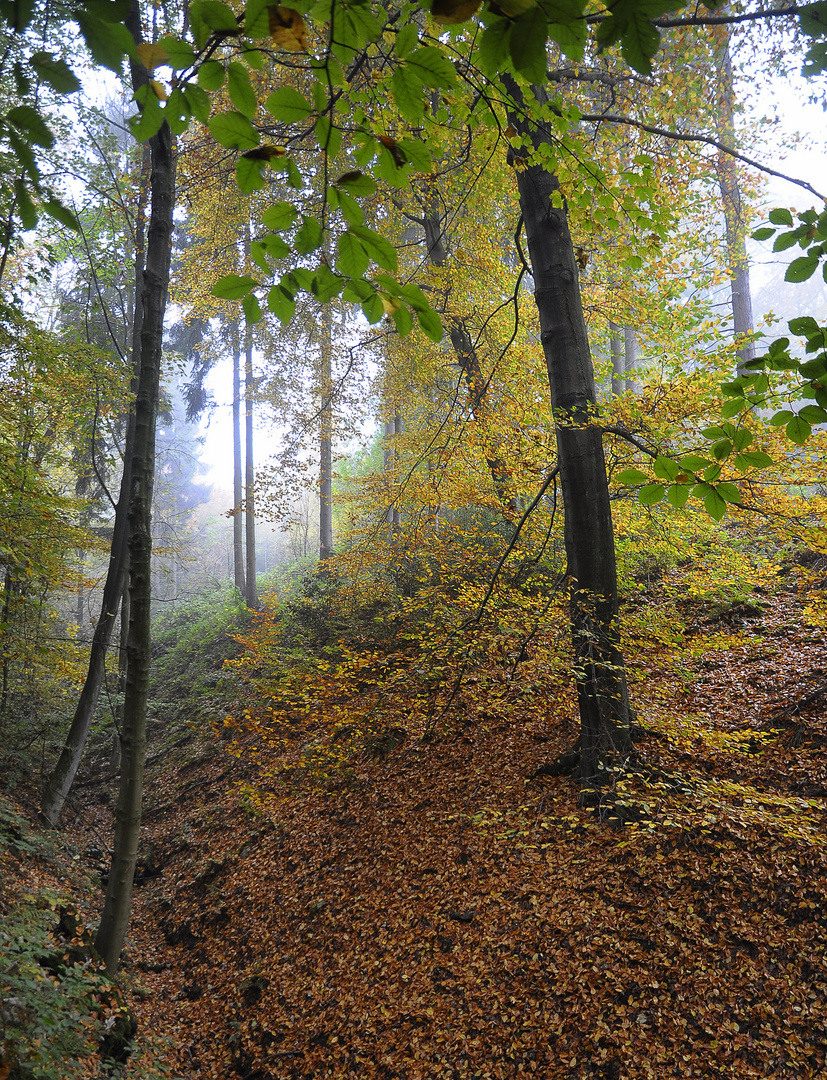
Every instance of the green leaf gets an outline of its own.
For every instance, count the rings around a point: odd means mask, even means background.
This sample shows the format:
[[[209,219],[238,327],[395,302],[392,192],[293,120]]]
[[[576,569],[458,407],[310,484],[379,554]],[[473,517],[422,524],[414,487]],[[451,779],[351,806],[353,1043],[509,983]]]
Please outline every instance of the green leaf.
[[[406,65],[415,70],[422,86],[447,89],[453,87],[456,82],[456,73],[452,64],[440,49],[430,46],[418,48],[406,58]]]
[[[768,239],[774,235],[776,231],[775,229],[767,227],[761,227],[761,228],[754,230],[752,234],[752,238],[757,241],[762,241]]]
[[[443,328],[438,314],[429,307],[422,309],[416,309],[417,320],[422,330],[428,338],[438,344],[441,342],[443,335]]]
[[[175,71],[183,70],[193,66],[195,62],[195,54],[191,45],[187,42],[173,36],[165,36],[160,38],[158,43],[164,50],[169,58],[167,63],[170,68]]]
[[[628,486],[643,484],[649,482],[649,477],[640,470],[633,468],[620,471],[615,477],[618,483]]]
[[[415,311],[428,310],[430,306],[422,290],[414,282],[410,282],[402,286],[399,294]]]
[[[145,142],[154,136],[163,124],[165,117],[159,101],[151,91],[139,113],[130,119],[130,125],[134,138],[141,143]]]
[[[798,336],[802,336],[809,339],[816,336],[821,337],[823,330],[816,321],[815,319],[809,316],[805,316],[792,319],[788,323],[789,331]]]
[[[721,482],[716,487],[717,493],[728,503],[732,503],[737,504],[741,502],[741,494],[738,488],[735,484],[727,482]]]
[[[802,282],[810,278],[818,267],[818,258],[811,255],[797,258],[791,262],[787,268],[785,275],[785,280],[793,283]]]
[[[231,8],[218,0],[192,0],[189,9],[190,22],[194,38],[199,49],[204,47],[214,31],[222,35],[234,36],[239,34],[239,24]]]
[[[703,483],[696,488],[696,494],[700,488],[705,489],[703,493],[703,502],[708,514],[713,520],[718,521],[722,519],[725,514],[727,509],[727,505],[725,500],[715,487]]]
[[[257,297],[253,293],[249,293],[243,297],[242,303],[242,307],[247,323],[254,324],[260,321],[262,317],[262,311]]]
[[[296,234],[294,244],[296,252],[301,255],[309,254],[318,249],[323,241],[323,231],[321,225],[315,217],[304,217],[302,224]]]
[[[402,26],[397,35],[394,47],[396,53],[399,58],[404,59],[417,43],[418,41],[419,28],[415,22],[409,22]]]
[[[238,112],[229,112],[216,115],[209,120],[207,126],[213,136],[219,144],[230,149],[245,150],[252,149],[260,143],[260,136],[247,117]]]
[[[248,276],[241,276],[234,274],[230,274],[221,278],[212,288],[211,294],[220,299],[237,300],[241,299],[259,285],[258,281]]]
[[[348,278],[361,278],[367,269],[370,260],[367,252],[360,240],[349,231],[340,235],[337,242],[337,250],[338,254],[336,264],[339,271]]]
[[[131,34],[122,23],[110,21],[92,14],[88,9],[81,8],[78,4],[75,13],[75,17],[89,52],[95,62],[119,75],[121,74],[125,57],[134,55],[134,41]]]
[[[408,308],[403,305],[392,312],[392,317],[396,326],[398,333],[403,337],[407,336],[413,328],[413,321]]]
[[[210,100],[208,96],[203,89],[193,84],[189,84],[182,88],[182,93],[191,114],[197,120],[202,123],[206,123],[209,117],[211,107]]]
[[[690,487],[686,484],[673,484],[666,490],[666,498],[670,504],[679,509],[685,505],[688,499],[690,492]]]
[[[225,69],[223,64],[214,60],[206,60],[199,66],[197,78],[198,80],[198,85],[206,91],[216,91],[222,87],[225,79]]]
[[[378,323],[382,318],[384,314],[384,308],[380,297],[376,293],[370,297],[361,305],[362,311],[368,321],[372,325]]]
[[[365,226],[353,224],[350,231],[362,241],[374,262],[392,274],[397,272],[398,260],[396,249],[388,240]]]
[[[416,124],[424,119],[426,102],[422,83],[416,71],[406,65],[400,65],[395,70],[391,78],[391,91],[399,113],[405,119]]]
[[[52,198],[45,200],[42,204],[42,208],[45,213],[64,226],[76,232],[80,231],[80,226],[76,214],[56,198]]]
[[[798,12],[801,29],[807,35],[815,38],[827,36],[827,4],[823,0],[813,3],[801,7]]]
[[[336,157],[341,147],[342,138],[340,129],[333,124],[327,115],[318,117],[314,126],[314,133],[320,150],[330,158]]]
[[[547,81],[548,60],[546,43],[547,39],[547,20],[545,12],[538,4],[527,11],[513,22],[510,37],[510,57],[516,71],[523,75],[532,82],[541,85]]]
[[[314,276],[311,286],[312,293],[321,303],[326,303],[341,292],[345,284],[344,279],[336,274],[324,263],[319,266]]]
[[[231,101],[237,111],[251,119],[255,116],[258,104],[256,95],[251,84],[248,70],[243,64],[236,62],[231,62],[228,67],[227,78],[228,90]]]
[[[812,429],[810,424],[800,416],[794,416],[787,424],[785,429],[787,437],[794,443],[798,445],[803,445],[811,435]]]
[[[289,244],[281,237],[273,233],[267,235],[259,241],[263,249],[271,259],[282,259],[287,257],[291,251]]]
[[[684,470],[695,473],[699,472],[713,463],[707,458],[697,455],[690,455],[681,456],[680,463]]]
[[[236,162],[235,171],[236,182],[240,191],[244,194],[249,194],[266,186],[266,162],[260,160],[248,158],[242,155]]]
[[[810,404],[801,408],[798,415],[812,425],[815,425],[827,423],[827,411],[819,406]]]
[[[364,213],[359,203],[344,190],[338,192],[339,207],[345,219],[349,225],[361,225],[364,220]]]
[[[747,451],[735,456],[733,463],[736,468],[743,470],[754,467],[761,468],[765,468],[773,464],[771,457],[765,453],[760,451]]]
[[[299,216],[298,210],[291,204],[287,202],[278,202],[266,210],[262,216],[262,221],[266,228],[274,232],[285,231],[293,226]]]
[[[48,149],[53,147],[55,141],[54,136],[44,118],[34,107],[27,105],[20,105],[10,109],[6,115],[7,120],[24,135],[28,142]]]
[[[736,451],[741,452],[753,441],[753,435],[746,429],[740,428],[732,430],[731,438]]]
[[[306,97],[293,87],[283,86],[269,95],[265,102],[265,109],[277,120],[288,123],[299,123],[305,121],[313,111],[311,104]]]
[[[651,506],[660,502],[665,494],[665,485],[652,483],[641,487],[638,493],[638,500],[642,505]]]
[[[720,462],[726,460],[733,448],[732,442],[728,439],[723,439],[714,444],[710,449],[715,459]]]
[[[722,418],[730,418],[736,416],[747,408],[747,403],[744,398],[738,397],[724,402],[721,411]]]
[[[20,219],[23,229],[27,231],[35,228],[38,218],[37,210],[25,185],[21,179],[17,178],[14,182],[14,188],[17,205],[17,213]]]
[[[48,85],[56,92],[62,94],[72,93],[80,89],[81,85],[80,81],[65,61],[47,52],[36,52],[30,58],[30,63],[39,78]]]
[[[783,233],[777,236],[773,244],[773,251],[778,252],[786,250],[796,245],[799,238],[799,230],[797,229],[791,232]]]
[[[769,212],[768,218],[770,222],[775,225],[793,226],[793,219],[790,210],[786,208],[775,208]]]
[[[680,465],[676,462],[666,457],[659,456],[655,461],[653,466],[655,475],[660,479],[674,482],[682,470]]]

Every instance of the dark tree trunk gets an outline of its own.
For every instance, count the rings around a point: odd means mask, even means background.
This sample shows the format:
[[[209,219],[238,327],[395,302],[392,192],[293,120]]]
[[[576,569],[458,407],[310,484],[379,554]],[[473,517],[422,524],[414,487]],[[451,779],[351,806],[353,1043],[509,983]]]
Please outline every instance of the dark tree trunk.
[[[450,319],[450,340],[469,392],[471,411],[476,422],[484,424],[490,415],[487,397],[488,381],[484,376],[479,356],[466,322],[463,318],[455,316]],[[517,498],[513,491],[513,477],[511,471],[496,446],[486,447],[486,460],[496,493],[508,518],[513,517],[518,511]],[[443,232],[435,201],[432,197],[422,221],[429,258],[433,265],[441,266],[447,258]]]
[[[570,591],[570,612],[581,727],[579,775],[587,787],[601,787],[612,778],[607,770],[625,765],[632,754],[629,699],[617,627],[618,599],[613,528],[601,428],[597,420],[594,376],[580,294],[578,269],[565,207],[555,208],[553,197],[560,187],[556,175],[529,160],[517,161],[516,175],[533,276],[556,429],[558,463],[565,515],[564,533]],[[518,130],[529,134],[537,147],[546,140],[542,132],[529,128],[524,116],[516,113],[509,119]],[[518,103],[522,100],[516,83],[506,77],[507,88]]]
[[[253,373],[253,345],[251,328],[248,324],[245,335],[245,506],[246,582],[245,595],[247,606],[254,610],[258,608],[255,525],[255,483],[254,460],[254,397],[255,393]]]
[[[149,142],[151,155],[150,208],[143,296],[139,380],[135,412],[135,438],[129,504],[129,556],[130,610],[127,641],[127,670],[121,738],[122,766],[115,825],[114,850],[104,907],[95,942],[110,974],[116,972],[130,914],[134,871],[138,852],[146,739],[146,708],[149,682],[152,548],[151,512],[155,467],[155,435],[158,405],[164,317],[169,284],[174,195],[174,167],[172,137],[166,122]],[[127,21],[137,43],[141,40],[139,11],[134,4]],[[133,85],[136,89],[148,76],[144,68],[132,64]]]
[[[132,410],[127,420],[122,477],[115,517],[108,570],[104,585],[100,614],[93,634],[87,673],[70,728],[58,761],[45,786],[39,816],[42,823],[51,827],[57,822],[77,772],[97,705],[105,673],[105,662],[122,595],[126,585],[127,550],[129,529],[128,510],[130,495],[135,436],[135,414]],[[142,159],[140,188],[135,223],[135,307],[132,319],[132,338],[133,388],[137,394],[140,368],[144,265],[145,220],[150,176],[150,150],[145,146]]]
[[[234,583],[241,596],[246,596],[243,544],[243,522],[241,512],[243,498],[242,479],[241,420],[240,342],[238,321],[232,326],[233,382],[232,414],[233,430],[233,559]]]

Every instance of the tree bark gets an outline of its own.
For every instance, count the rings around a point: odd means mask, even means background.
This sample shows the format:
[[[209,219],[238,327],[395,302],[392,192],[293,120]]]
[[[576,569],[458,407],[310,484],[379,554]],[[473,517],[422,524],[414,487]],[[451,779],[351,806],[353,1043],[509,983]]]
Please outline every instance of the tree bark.
[[[39,814],[40,822],[50,827],[55,825],[62,810],[80,764],[104,679],[106,658],[122,595],[126,585],[127,550],[129,529],[128,506],[130,497],[135,435],[135,410],[129,413],[124,443],[124,455],[120,491],[116,507],[109,563],[102,596],[101,611],[93,635],[87,673],[70,728],[58,761],[45,786]],[[146,146],[142,155],[141,178],[135,224],[135,307],[132,320],[132,342],[133,388],[137,394],[140,367],[144,270],[145,217],[150,179],[150,149]]]
[[[640,387],[635,378],[638,361],[638,344],[635,330],[627,326],[624,330],[624,362],[626,391],[635,394],[640,394]]]
[[[332,327],[329,306],[325,305],[321,315],[320,370],[319,390],[320,394],[320,457],[319,498],[320,530],[319,555],[321,562],[329,559],[333,554],[332,481],[333,465],[332,440],[333,425],[332,418]]]
[[[146,740],[146,707],[149,687],[152,547],[151,512],[155,470],[155,443],[164,321],[169,282],[174,198],[174,168],[172,136],[165,122],[149,142],[151,155],[150,208],[143,296],[139,380],[135,411],[135,439],[129,501],[129,551],[130,611],[127,640],[127,671],[121,739],[122,767],[115,825],[114,850],[104,907],[94,944],[111,975],[117,970],[130,913],[134,872],[138,853]],[[126,22],[137,44],[141,41],[140,16],[135,3]],[[132,64],[133,87],[137,88],[149,78],[145,68]]]
[[[621,335],[621,328],[614,323],[610,321],[609,325],[610,337],[610,348],[612,364],[611,385],[612,396],[620,396],[625,390],[624,344]]]
[[[243,545],[243,525],[241,510],[243,497],[242,482],[241,417],[240,343],[238,321],[232,325],[231,333],[233,368],[232,382],[233,462],[233,565],[235,586],[241,596],[246,596]]]
[[[618,598],[613,527],[601,428],[597,420],[594,376],[580,294],[578,269],[565,207],[555,207],[553,197],[560,190],[557,176],[532,161],[524,148],[514,160],[521,208],[528,245],[555,421],[558,463],[565,515],[564,534],[570,590],[570,613],[581,728],[579,774],[585,787],[595,789],[611,782],[611,768],[624,767],[633,753],[628,692],[617,624]],[[519,132],[530,135],[536,149],[549,139],[528,120],[522,107],[508,118]],[[520,104],[523,98],[513,78],[503,78],[510,95]]]
[[[255,393],[253,373],[253,348],[252,329],[248,324],[245,334],[245,507],[246,583],[245,596],[248,609],[258,609],[255,523],[255,481],[254,458],[254,397]]]
[[[722,152],[717,155],[716,165],[724,213],[728,259],[730,267],[731,299],[735,340],[743,343],[738,352],[738,370],[755,357],[755,348],[751,336],[754,331],[749,262],[746,246],[746,223],[736,160]],[[728,27],[722,27],[723,43],[718,54],[719,107],[717,117],[718,137],[729,146],[736,146],[735,113],[735,95],[730,46],[730,32]]]
[[[488,382],[484,377],[479,356],[465,320],[455,315],[450,321],[450,340],[469,392],[471,411],[476,421],[483,424],[490,418],[490,411],[487,398]],[[506,517],[511,518],[518,512],[517,498],[513,491],[513,477],[510,469],[496,447],[486,447],[486,460],[495,491],[502,505]],[[444,241],[444,235],[435,202],[431,197],[422,221],[429,258],[433,266],[442,266],[448,255]]]

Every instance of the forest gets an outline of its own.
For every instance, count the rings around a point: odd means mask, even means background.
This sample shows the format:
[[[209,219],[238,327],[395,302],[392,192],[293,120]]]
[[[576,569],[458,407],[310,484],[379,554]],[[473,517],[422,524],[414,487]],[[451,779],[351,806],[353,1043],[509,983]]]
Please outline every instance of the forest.
[[[634,1080],[827,1077],[827,145],[827,0],[423,0],[165,0],[0,0],[0,1080],[372,1080]]]

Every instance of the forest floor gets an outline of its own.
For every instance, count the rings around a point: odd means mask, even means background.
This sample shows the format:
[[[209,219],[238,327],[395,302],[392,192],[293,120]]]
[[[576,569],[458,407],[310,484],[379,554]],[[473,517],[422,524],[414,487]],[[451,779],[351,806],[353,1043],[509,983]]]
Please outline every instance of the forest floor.
[[[678,789],[632,782],[629,795],[644,812],[643,820],[616,832],[578,808],[574,780],[528,777],[569,747],[576,732],[572,703],[515,693],[488,716],[460,719],[451,735],[424,744],[408,740],[378,761],[362,760],[344,783],[327,787],[289,782],[254,796],[244,783],[250,766],[226,753],[219,738],[202,735],[150,766],[145,811],[145,882],[138,887],[123,979],[143,1031],[169,1039],[168,1058],[174,1076],[247,1080],[334,1078],[436,1080],[530,1076],[559,1080],[718,1077],[806,1078],[827,1075],[827,636],[791,576],[773,600],[698,618],[678,645],[653,644],[635,659],[632,690],[647,736],[638,744],[642,759],[681,781]],[[68,832],[69,842],[94,871],[93,843],[104,847],[111,813],[99,788],[89,787]]]

